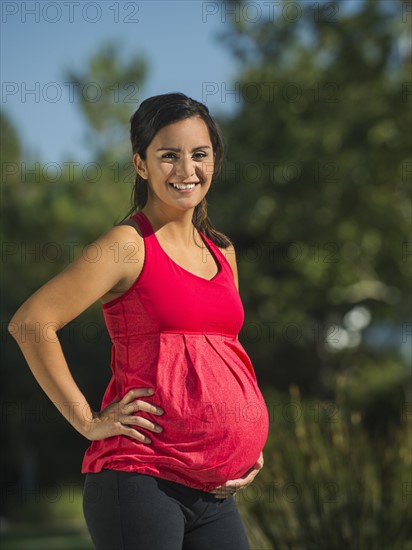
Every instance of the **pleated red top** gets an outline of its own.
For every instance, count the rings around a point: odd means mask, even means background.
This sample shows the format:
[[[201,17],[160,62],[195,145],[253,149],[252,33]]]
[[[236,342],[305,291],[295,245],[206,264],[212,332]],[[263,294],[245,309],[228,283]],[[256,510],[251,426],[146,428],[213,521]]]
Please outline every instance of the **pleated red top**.
[[[200,232],[203,241],[219,267],[218,273],[210,280],[197,276],[175,263],[162,248],[145,214],[139,212],[132,217],[140,226],[144,240],[145,258],[141,273],[130,289],[116,299],[102,305],[104,317],[112,343],[111,369],[112,377],[103,397],[101,408],[107,407],[118,394],[120,400],[130,389],[152,387],[155,395],[139,398],[164,408],[165,413],[159,416],[144,412],[135,413],[162,425],[163,431],[159,433],[135,427],[151,439],[153,443],[145,444],[126,436],[115,436],[92,442],[83,458],[82,473],[111,469],[148,474],[206,491],[245,474],[257,461],[268,437],[269,417],[265,401],[259,389],[251,360],[237,338],[244,321],[244,312],[240,296],[235,284],[232,269],[225,256],[210,239]]]

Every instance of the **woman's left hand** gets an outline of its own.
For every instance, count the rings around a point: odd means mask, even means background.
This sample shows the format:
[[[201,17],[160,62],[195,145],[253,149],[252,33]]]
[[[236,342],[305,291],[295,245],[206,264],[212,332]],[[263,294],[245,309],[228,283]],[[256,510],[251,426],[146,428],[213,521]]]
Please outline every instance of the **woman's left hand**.
[[[255,477],[262,468],[264,464],[263,453],[262,451],[258,460],[254,466],[242,477],[234,480],[228,480],[225,484],[215,488],[209,492],[213,493],[216,498],[226,498],[238,490],[245,488],[252,483]]]

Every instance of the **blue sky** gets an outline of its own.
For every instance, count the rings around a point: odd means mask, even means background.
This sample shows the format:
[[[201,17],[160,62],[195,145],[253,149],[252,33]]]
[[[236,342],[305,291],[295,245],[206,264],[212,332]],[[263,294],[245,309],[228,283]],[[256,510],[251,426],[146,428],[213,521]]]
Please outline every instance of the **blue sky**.
[[[121,45],[124,58],[139,53],[146,57],[149,67],[149,75],[140,96],[146,97],[171,91],[181,91],[206,103],[213,113],[220,109],[220,94],[204,96],[208,82],[229,84],[236,71],[233,58],[218,40],[216,34],[225,28],[224,19],[216,2],[178,1],[141,1],[135,2],[111,1],[89,2],[81,2],[2,2],[2,57],[1,61],[2,97],[2,108],[10,117],[18,131],[28,156],[40,158],[45,162],[59,162],[70,157],[85,161],[88,157],[81,144],[85,128],[79,106],[70,96],[69,87],[64,85],[64,69],[70,67],[83,71],[88,59],[107,40],[117,40]],[[55,101],[56,95],[61,93],[61,98]],[[37,90],[31,95],[28,90]]]
[[[143,54],[148,61],[149,72],[145,87],[139,91],[141,98],[171,91],[181,91],[207,104],[213,114],[234,109],[238,103],[230,94],[222,103],[221,94],[225,86],[229,91],[239,72],[233,57],[216,36],[227,28],[227,21],[241,15],[226,13],[230,3],[217,1],[177,0],[147,0],[131,2],[120,0],[105,0],[97,2],[82,0],[52,1],[12,1],[2,0],[1,5],[1,52],[2,108],[10,117],[17,129],[23,144],[24,156],[45,162],[60,162],[69,158],[84,161],[89,161],[89,154],[82,145],[85,127],[79,106],[70,96],[69,87],[64,85],[64,69],[68,67],[83,71],[88,59],[107,40],[116,40],[121,44],[125,59],[130,55]],[[247,2],[243,15],[251,21],[255,18],[272,16],[276,28],[276,18],[283,16],[279,0],[270,2]],[[347,0],[344,6],[353,5],[352,0]],[[212,88],[219,91],[205,95]],[[53,101],[59,92],[62,97]],[[293,9],[287,13],[293,18]]]

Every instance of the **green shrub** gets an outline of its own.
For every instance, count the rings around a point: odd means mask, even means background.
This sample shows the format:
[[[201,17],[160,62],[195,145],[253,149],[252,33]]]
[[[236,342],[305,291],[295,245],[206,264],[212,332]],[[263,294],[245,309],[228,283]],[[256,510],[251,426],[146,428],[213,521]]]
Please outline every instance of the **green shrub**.
[[[301,399],[297,386],[290,387],[290,397],[272,390],[265,395],[271,421],[270,435],[264,451],[265,465],[251,486],[235,495],[247,528],[253,549],[300,550],[332,550],[336,549],[367,550],[411,550],[411,449],[410,424],[407,417],[400,416],[397,423],[378,437],[367,430],[363,422],[362,412],[345,409],[340,396],[348,394],[346,385],[340,389],[336,403]]]

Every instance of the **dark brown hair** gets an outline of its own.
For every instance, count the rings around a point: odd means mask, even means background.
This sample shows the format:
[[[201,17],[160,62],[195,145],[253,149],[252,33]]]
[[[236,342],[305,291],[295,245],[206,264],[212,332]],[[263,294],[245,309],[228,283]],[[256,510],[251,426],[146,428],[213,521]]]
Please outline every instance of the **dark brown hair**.
[[[195,116],[199,117],[207,124],[215,158],[215,167],[214,176],[219,173],[222,165],[224,148],[222,138],[218,127],[205,105],[181,93],[169,93],[151,97],[143,101],[130,120],[131,124],[130,134],[133,154],[138,153],[142,159],[146,160],[146,150],[159,130],[166,126],[178,121]],[[207,201],[204,197],[201,202],[195,207],[192,220],[194,226],[220,247],[226,248],[232,244],[231,240],[225,235],[214,228],[207,214]],[[148,189],[146,181],[137,173],[132,191],[131,203],[132,207],[122,221],[134,213],[143,209],[147,202],[148,196]]]

